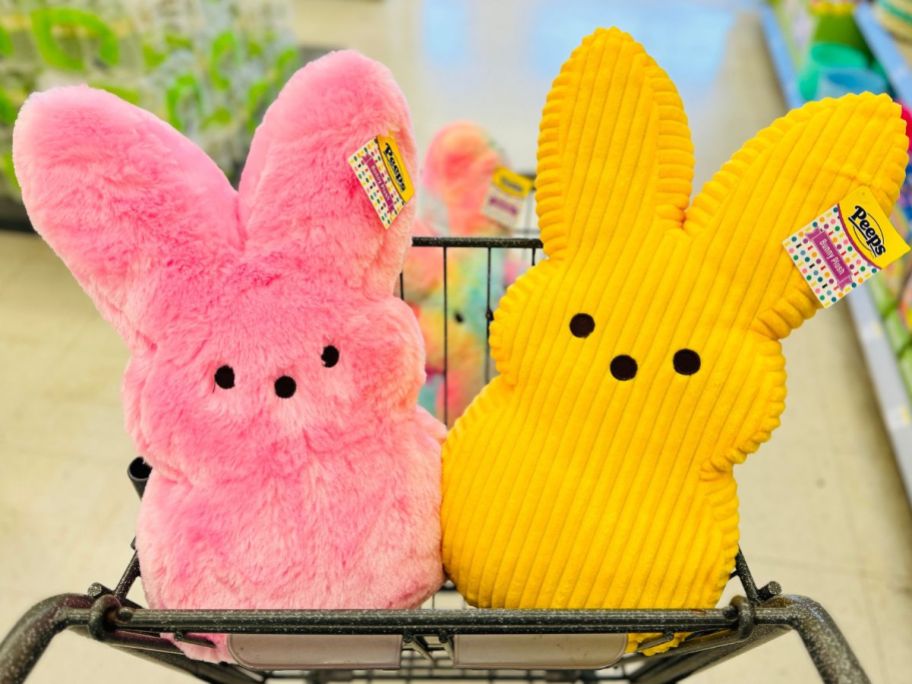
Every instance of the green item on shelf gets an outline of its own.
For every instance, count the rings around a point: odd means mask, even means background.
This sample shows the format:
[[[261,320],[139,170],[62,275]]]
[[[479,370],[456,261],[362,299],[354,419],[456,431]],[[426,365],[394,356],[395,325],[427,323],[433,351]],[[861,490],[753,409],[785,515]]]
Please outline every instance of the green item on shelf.
[[[0,23],[0,56],[6,57],[11,55],[13,51],[13,42],[5,28]]]
[[[278,54],[275,61],[276,79],[280,87],[300,65],[300,53],[297,47],[288,47]]]
[[[187,50],[192,50],[194,46],[193,41],[190,37],[173,33],[168,33],[165,37],[166,46],[172,51]]]
[[[90,86],[104,90],[111,93],[132,104],[140,105],[141,98],[141,94],[139,90],[125,86],[108,83],[90,82]]]
[[[266,107],[301,61],[288,21],[290,0],[193,0],[182,2],[155,0],[0,0],[0,63],[5,75],[0,88],[0,205],[20,201],[9,155],[11,128],[27,95],[34,90],[81,82],[104,89],[163,118],[188,135],[229,172],[234,169]]]
[[[8,151],[0,156],[0,175],[6,182],[7,187],[13,191],[18,195],[21,191],[18,181],[16,177],[13,163],[12,152]]]
[[[10,9],[0,15],[0,32],[4,33],[0,40],[4,45],[0,54],[3,58],[4,65],[9,64],[20,72],[27,70],[37,57],[31,33],[31,22],[28,12],[21,7],[9,8]]]
[[[816,43],[811,45],[798,78],[799,82],[799,89],[803,98],[807,100],[816,99],[821,72],[834,69],[865,69],[868,65],[868,59],[863,53],[849,46],[836,43]]]
[[[868,286],[870,293],[876,308],[881,317],[885,317],[888,313],[896,308],[896,300],[883,278],[882,272],[869,279]]]
[[[247,54],[251,57],[255,58],[259,58],[263,56],[264,52],[263,46],[260,42],[252,38],[248,38],[246,48]]]
[[[15,122],[19,107],[7,93],[2,89],[0,89],[0,124],[12,126]]]
[[[889,297],[894,301],[898,302],[901,296],[902,292],[907,276],[909,267],[912,263],[906,254],[897,261],[890,264],[883,269],[876,277],[878,281],[878,285],[886,289]],[[900,235],[905,235],[898,223],[895,223],[900,230]],[[899,212],[894,212],[894,215]]]
[[[193,112],[196,121],[202,120],[203,104],[202,88],[197,78],[188,73],[178,76],[166,90],[166,107],[168,122],[178,130],[185,132],[190,128],[189,112]]]
[[[144,42],[142,46],[143,64],[147,70],[152,71],[164,63],[168,56],[168,53],[156,49],[153,45]]]
[[[232,31],[226,31],[215,37],[210,50],[209,77],[214,87],[221,90],[226,90],[232,85],[232,74],[237,73],[237,68],[241,61],[240,44]]]
[[[230,125],[234,117],[231,112],[227,107],[218,107],[202,121],[202,128],[204,129],[212,127],[220,127]]]
[[[906,388],[908,392],[912,395],[912,348],[906,348],[899,356],[898,363],[900,372]]]
[[[246,108],[247,112],[246,123],[247,130],[252,133],[258,125],[263,114],[272,83],[272,79],[260,79],[253,83],[248,90],[246,101]]]
[[[246,99],[246,128],[251,133],[255,130],[265,110],[266,104],[273,99],[274,94],[278,91],[300,64],[300,52],[295,46],[284,49],[276,55],[273,65],[266,77],[254,81],[248,89]]]
[[[851,6],[846,4],[844,9],[838,11],[834,8],[815,13],[816,17],[816,25],[812,34],[812,44],[821,43],[841,44],[852,48],[865,55],[868,60],[874,59],[868,46],[854,19]]]
[[[907,346],[911,339],[909,330],[898,311],[894,309],[887,314],[883,320],[886,336],[894,352],[898,352]]]
[[[32,34],[41,57],[50,65],[68,71],[84,72],[86,67],[81,50],[82,40],[87,37],[98,40],[97,58],[106,65],[113,66],[119,62],[120,52],[117,36],[111,27],[95,14],[86,10],[69,7],[46,7],[31,11]]]

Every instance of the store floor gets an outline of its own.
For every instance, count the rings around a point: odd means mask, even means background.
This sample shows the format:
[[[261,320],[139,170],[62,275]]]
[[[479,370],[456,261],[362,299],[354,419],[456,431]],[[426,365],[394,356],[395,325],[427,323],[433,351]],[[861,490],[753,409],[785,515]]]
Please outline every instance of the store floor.
[[[444,2],[327,0],[296,3],[295,24],[303,42],[358,48],[390,65],[411,102],[419,142],[425,145],[436,128],[456,118],[471,118],[484,124],[521,169],[532,169],[539,111],[553,75],[579,39],[597,25],[618,24],[639,38],[675,78],[689,111],[698,157],[697,180],[703,182],[748,136],[784,111],[765,50],[760,27],[751,2],[601,2],[597,0]],[[0,573],[0,633],[33,602],[52,593],[84,590],[92,580],[113,584],[129,556],[137,501],[123,473],[133,451],[122,427],[118,380],[127,356],[123,346],[50,251],[34,236],[0,232]],[[874,682],[907,683],[912,660],[908,626],[912,618],[912,521],[845,305],[821,313],[785,342],[790,378],[788,407],[774,439],[737,471],[741,494],[742,546],[759,581],[779,580],[788,592],[812,595],[834,614]],[[33,682],[178,682],[183,677],[67,633],[56,640],[33,674]],[[789,635],[694,678],[692,682],[813,682],[816,676],[797,636]]]

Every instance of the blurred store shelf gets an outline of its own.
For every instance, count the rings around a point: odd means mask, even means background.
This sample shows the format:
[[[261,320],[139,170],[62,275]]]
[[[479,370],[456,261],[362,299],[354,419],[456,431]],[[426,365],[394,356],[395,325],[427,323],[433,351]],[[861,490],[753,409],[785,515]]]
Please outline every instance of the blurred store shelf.
[[[912,502],[912,402],[900,368],[900,364],[870,287],[863,287],[846,297],[856,331],[865,359],[884,423],[891,443],[909,500]],[[912,72],[909,68],[912,46],[899,43],[882,28],[868,4],[860,4],[855,11],[856,22],[872,52],[886,73],[897,99],[912,104]],[[786,104],[791,108],[800,106],[804,101],[799,91],[796,66],[780,18],[769,5],[761,8],[763,28],[771,60],[780,83]]]

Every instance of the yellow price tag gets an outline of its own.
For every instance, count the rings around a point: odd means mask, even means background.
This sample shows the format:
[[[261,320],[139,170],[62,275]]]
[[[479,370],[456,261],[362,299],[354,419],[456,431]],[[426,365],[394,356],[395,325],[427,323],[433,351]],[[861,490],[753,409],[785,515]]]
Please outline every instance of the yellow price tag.
[[[377,136],[377,143],[380,149],[381,155],[387,170],[394,183],[396,189],[405,204],[414,196],[414,189],[404,162],[394,139],[387,136]]]
[[[404,161],[393,137],[380,135],[370,140],[349,157],[348,161],[364,191],[375,210],[384,228],[389,227],[414,195],[414,188]]]
[[[506,167],[498,167],[494,172],[492,178],[492,184],[502,191],[518,198],[524,198],[531,192],[533,185],[532,181]]]
[[[910,249],[868,189],[862,186],[839,203],[840,212],[849,238],[862,256],[880,270],[909,251]]]

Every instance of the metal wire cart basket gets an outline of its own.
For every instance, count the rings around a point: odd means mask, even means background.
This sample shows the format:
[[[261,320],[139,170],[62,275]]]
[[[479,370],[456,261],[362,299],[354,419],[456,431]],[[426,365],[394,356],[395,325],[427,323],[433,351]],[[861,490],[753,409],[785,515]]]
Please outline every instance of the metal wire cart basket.
[[[743,592],[726,607],[708,610],[468,610],[451,585],[438,592],[427,609],[362,611],[342,610],[150,610],[142,607],[127,597],[141,570],[135,552],[113,590],[96,582],[83,594],[66,594],[49,598],[29,609],[0,645],[0,684],[23,683],[55,635],[67,629],[207,681],[222,684],[245,684],[278,680],[317,682],[362,680],[496,680],[574,682],[617,681],[654,684],[676,682],[793,630],[798,632],[824,683],[861,683],[869,680],[837,626],[821,606],[807,597],[784,595],[775,581],[758,588],[741,553],[737,556],[734,574]],[[161,633],[174,634],[174,639],[200,643],[194,633],[223,633],[280,645],[294,670],[207,664],[189,659]],[[492,318],[491,262],[494,251],[509,249],[527,253],[533,265],[543,243],[534,238],[414,238],[413,248],[441,250],[443,268],[444,384],[448,351],[449,301],[446,283],[449,250],[475,249],[487,252],[487,295],[484,311],[460,313],[483,316],[489,325]],[[641,647],[652,647],[683,631],[691,634],[678,646],[660,655],[623,654],[624,634],[655,633],[662,635]],[[149,469],[140,458],[131,463],[129,476],[141,497]],[[546,662],[542,653],[563,653],[563,662]],[[400,294],[404,297],[408,284],[400,278]],[[485,380],[491,373],[490,364],[485,361]]]

